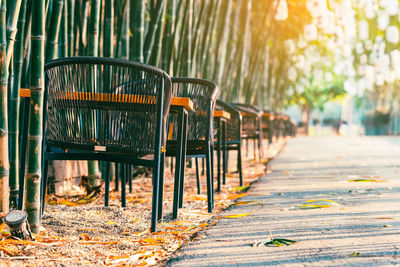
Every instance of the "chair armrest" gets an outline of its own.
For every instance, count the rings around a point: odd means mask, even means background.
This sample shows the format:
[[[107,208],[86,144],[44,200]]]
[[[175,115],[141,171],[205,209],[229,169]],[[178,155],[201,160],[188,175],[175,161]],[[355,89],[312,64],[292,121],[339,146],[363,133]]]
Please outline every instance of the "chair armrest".
[[[194,111],[194,107],[193,103],[190,98],[186,97],[173,97],[171,100],[171,106],[176,106],[183,107],[188,111]]]
[[[223,118],[229,120],[231,117],[230,113],[229,113],[225,111],[216,110],[215,112],[214,110],[214,117]]]

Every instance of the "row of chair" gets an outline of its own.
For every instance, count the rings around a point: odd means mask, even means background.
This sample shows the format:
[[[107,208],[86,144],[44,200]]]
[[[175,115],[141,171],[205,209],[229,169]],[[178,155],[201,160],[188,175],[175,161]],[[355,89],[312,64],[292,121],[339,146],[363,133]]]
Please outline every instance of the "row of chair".
[[[165,156],[176,158],[174,189],[173,218],[177,217],[178,211],[183,205],[183,195],[186,158],[205,158],[206,166],[208,211],[212,212],[214,204],[214,178],[213,167],[214,147],[218,152],[218,191],[221,184],[220,176],[221,172],[220,164],[223,153],[224,184],[227,162],[227,151],[237,150],[240,185],[243,183],[241,156],[241,140],[254,140],[258,142],[259,157],[262,158],[262,148],[263,130],[267,129],[267,137],[272,141],[270,134],[273,127],[275,137],[294,134],[294,130],[285,122],[289,120],[279,115],[269,116],[252,106],[240,104],[227,104],[217,99],[218,87],[215,83],[203,79],[181,78],[171,78],[164,71],[154,67],[130,61],[107,58],[85,57],[73,57],[51,61],[45,65],[45,84],[43,138],[43,173],[41,199],[42,212],[44,208],[47,183],[47,169],[50,160],[83,160],[112,162],[151,167],[153,171],[151,230],[156,231],[157,222],[162,219],[164,171]],[[110,172],[107,164],[105,183],[105,206],[109,204]],[[25,126],[27,123],[29,110],[34,111],[34,107],[29,107],[29,92],[20,95],[25,97]],[[25,128],[21,162],[25,163],[27,133]],[[121,182],[121,203],[125,207],[125,177]],[[22,201],[25,170],[23,169],[21,178],[20,201]],[[214,139],[214,125],[217,130],[218,140]],[[271,128],[272,123],[277,124]]]

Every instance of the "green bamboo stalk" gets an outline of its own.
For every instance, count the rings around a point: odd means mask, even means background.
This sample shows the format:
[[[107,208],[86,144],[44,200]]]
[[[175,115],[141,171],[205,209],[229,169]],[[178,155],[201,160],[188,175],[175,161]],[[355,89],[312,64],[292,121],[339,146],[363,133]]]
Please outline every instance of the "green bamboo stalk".
[[[11,58],[12,53],[13,53],[15,37],[17,33],[17,23],[19,15],[21,3],[21,0],[14,0],[12,1],[7,1],[7,51],[6,62],[6,66],[9,66]]]
[[[144,44],[144,61],[145,63],[149,63],[152,49],[155,42],[155,38],[156,34],[160,19],[161,20],[164,8],[164,1],[157,1],[155,6],[151,12],[151,18],[149,27],[146,36]]]
[[[174,60],[176,63],[173,71],[176,76],[188,76],[187,61],[187,53],[185,53],[185,47],[187,51],[187,33],[189,25],[189,12],[186,11],[190,8],[189,3],[191,2],[187,1],[183,4],[182,2],[182,10],[178,13],[181,17],[177,19],[176,31],[175,36],[177,37],[176,50],[176,56]]]
[[[118,18],[119,16],[118,22],[116,26],[117,31],[118,29],[117,38],[117,44],[115,51],[115,55],[120,58],[129,59],[129,20],[130,10],[129,12],[130,7],[130,3],[128,0],[124,0]]]
[[[202,33],[205,27],[205,23],[203,23],[208,15],[205,11],[206,11],[207,3],[209,1],[200,1],[200,8],[197,7],[198,3],[194,2],[194,6],[193,11],[200,10],[194,13],[193,16],[193,20],[194,18],[193,24],[192,35],[191,50],[192,72],[195,74],[199,72],[199,64],[198,58],[200,50],[200,46],[202,38],[204,38],[204,37]]]
[[[238,54],[237,68],[236,75],[235,84],[233,93],[234,101],[240,101],[240,92],[243,88],[244,78],[246,74],[245,67],[246,69],[246,56],[249,43],[249,40],[246,39],[249,38],[250,19],[252,0],[244,0],[245,3],[243,7],[241,19],[241,37],[239,37],[241,40],[239,45]]]
[[[107,57],[113,57],[114,45],[113,47],[114,35],[114,0],[109,0],[105,2],[105,8],[104,13],[105,11],[104,26],[104,39],[103,43],[104,47],[104,56]]]
[[[68,1],[66,0],[64,0],[64,6],[62,10],[61,26],[60,31],[61,29],[60,40],[60,47],[59,45],[60,56],[61,58],[68,57],[69,52],[69,48],[68,27]]]
[[[88,36],[89,34],[88,43],[88,56],[98,56],[98,40],[100,16],[100,0],[91,0],[91,14],[89,23]],[[100,183],[100,176],[98,162],[96,161],[88,161],[88,184],[89,188],[97,187]],[[94,124],[96,119],[92,118],[92,121],[87,123],[89,127],[93,128],[93,122]],[[96,79],[93,76],[92,79]]]
[[[164,34],[162,48],[163,48],[162,61],[162,67],[166,72],[172,74],[170,75],[174,75],[171,72],[173,63],[172,58],[173,51],[175,25],[176,13],[176,0],[168,0],[167,3],[166,12],[166,16]]]
[[[63,6],[63,0],[53,0],[53,4],[51,18],[50,16],[51,23],[49,24],[50,26],[48,30],[47,37],[46,46],[45,61],[47,62],[56,58],[57,57],[58,39],[59,32],[60,28],[61,17]]]
[[[33,0],[32,5],[33,15],[32,13],[31,54],[31,67],[30,86],[31,94],[30,117],[30,124],[28,138],[28,165],[26,177],[25,209],[28,214],[28,220],[32,232],[38,233],[40,226],[40,186],[42,174],[41,166],[42,160],[42,135],[43,123],[42,119],[43,115],[44,68],[45,28],[45,0]]]
[[[98,24],[99,27],[97,37],[98,35],[98,51],[97,56],[100,57],[104,56],[104,42],[103,44],[104,38],[104,33],[105,15],[105,8],[104,8],[106,1],[99,0],[100,2],[100,16]]]
[[[68,9],[68,41],[69,49],[68,56],[72,56],[73,55],[75,50],[74,43],[75,43],[74,32],[75,6],[75,0],[68,0],[68,5],[67,3]]]
[[[158,23],[153,46],[149,61],[151,66],[152,65],[155,66],[159,66],[161,50],[162,46],[162,36],[163,26],[165,23],[166,10],[167,9],[163,8],[163,13],[162,17],[159,21]]]
[[[121,46],[119,46],[121,49],[120,57],[124,59],[129,59],[130,52],[129,48],[130,48],[129,44],[130,40],[129,33],[130,9],[130,3],[128,0],[124,0],[126,1],[126,6],[124,14],[125,14],[124,17],[122,29],[122,35],[120,38],[121,42]]]
[[[76,8],[79,15],[79,19],[80,23],[77,23],[75,28],[76,48],[75,54],[78,55],[87,55],[86,50],[88,43],[87,37],[88,33],[89,9],[90,1],[88,0],[83,0],[81,6],[76,4]],[[97,52],[96,50],[96,54],[97,56]],[[96,42],[97,44],[97,39]]]
[[[215,66],[216,68],[214,72],[214,76],[213,80],[217,81],[217,84],[221,84],[222,80],[223,71],[225,64],[226,56],[229,34],[229,27],[231,19],[232,7],[232,0],[225,0],[222,7],[223,15],[221,16],[219,28],[217,33],[218,35],[217,43],[217,47],[215,51],[215,62],[216,62]]]
[[[6,38],[6,0],[3,0],[1,5],[0,12],[0,97],[1,101],[0,112],[0,177],[0,212],[7,212],[9,208],[9,167],[8,134],[8,126],[7,119],[8,121],[7,104],[7,93],[8,71],[6,64],[7,43]]]
[[[14,52],[14,72],[15,76],[13,82],[10,99],[9,116],[10,118],[9,123],[10,167],[10,177],[9,181],[10,191],[10,199],[11,207],[16,207],[19,187],[19,141],[19,115],[20,105],[19,90],[21,87],[21,83],[24,46],[24,34],[26,11],[26,1],[22,1],[17,27],[19,29],[16,38]]]
[[[144,62],[144,57],[143,53],[144,45],[144,35],[145,25],[144,27],[145,19],[145,6],[146,0],[131,0],[131,27],[129,28],[133,29],[132,37],[130,41],[130,52],[131,52],[130,56],[131,60],[140,62]]]
[[[98,51],[99,45],[98,41],[100,16],[100,7],[101,1],[99,0],[91,0],[91,11],[89,24],[88,33],[88,53],[86,53],[90,56],[98,56]]]

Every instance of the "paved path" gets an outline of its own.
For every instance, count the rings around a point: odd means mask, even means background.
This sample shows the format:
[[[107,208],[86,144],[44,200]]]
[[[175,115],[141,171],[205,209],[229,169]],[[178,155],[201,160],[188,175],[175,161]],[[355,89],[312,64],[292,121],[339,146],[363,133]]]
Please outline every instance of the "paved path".
[[[347,138],[341,137],[307,138],[300,137],[290,140],[279,156],[270,163],[272,172],[262,177],[241,201],[253,200],[264,205],[248,205],[236,206],[226,211],[221,215],[229,215],[253,212],[250,216],[233,219],[218,219],[217,225],[202,233],[201,238],[184,246],[167,265],[172,266],[268,266],[272,265],[289,266],[383,266],[400,264],[400,138],[384,137]],[[253,247],[254,241],[268,239],[270,229],[274,238],[286,238],[298,241],[295,245],[285,247]],[[341,206],[319,209],[291,209],[311,199],[329,199],[337,202]],[[355,179],[387,180],[380,182],[348,182]]]

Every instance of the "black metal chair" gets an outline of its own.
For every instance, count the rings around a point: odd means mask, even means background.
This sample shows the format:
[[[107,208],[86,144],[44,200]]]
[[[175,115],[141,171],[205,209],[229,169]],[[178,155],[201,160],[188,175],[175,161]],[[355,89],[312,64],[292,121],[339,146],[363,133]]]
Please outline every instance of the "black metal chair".
[[[212,212],[214,204],[212,159],[213,143],[213,115],[218,87],[215,83],[207,80],[191,78],[172,78],[172,93],[173,97],[188,97],[193,103],[194,112],[188,113],[188,133],[187,138],[186,155],[182,154],[183,160],[187,157],[206,158],[207,193],[208,203],[208,212]],[[177,127],[177,116],[169,116],[168,121],[168,125],[170,129],[174,129],[167,143],[167,156],[175,156],[177,147],[177,134],[175,130]],[[180,180],[175,180],[174,204],[173,211],[173,219],[177,218],[177,212],[178,208],[182,208],[183,204],[184,175],[179,175]],[[185,168],[184,163],[181,168]]]
[[[232,103],[233,106],[238,109],[241,113],[243,118],[242,123],[242,139],[246,140],[246,154],[248,154],[248,146],[249,140],[254,140],[254,159],[256,159],[256,142],[258,143],[259,159],[260,161],[263,156],[262,142],[263,138],[262,125],[262,117],[263,111],[257,107],[252,105],[239,103]]]
[[[226,125],[226,135],[227,133],[225,147],[227,151],[237,151],[237,170],[239,174],[239,182],[241,187],[243,184],[242,159],[241,149],[242,137],[242,116],[239,110],[233,106],[220,100],[217,100],[216,105],[216,110],[228,112],[230,116],[229,120],[227,120]],[[228,161],[229,157],[226,157],[226,162],[223,163],[223,165],[226,169],[229,166]],[[225,177],[224,175],[222,183],[226,184]],[[220,125],[215,126],[220,128]],[[222,152],[225,153],[225,151]]]
[[[274,118],[273,112],[272,112],[269,110],[264,109],[262,116],[262,127],[264,138],[268,140],[268,145],[272,144],[274,132],[273,122]]]
[[[278,140],[281,134],[280,133],[280,122],[281,124],[280,114],[277,112],[273,112],[273,123],[272,121],[273,127],[273,135],[275,138],[275,140]]]
[[[161,174],[164,170],[164,162],[166,142],[166,121],[169,111],[171,96],[171,79],[164,71],[154,67],[129,61],[107,58],[83,57],[75,57],[51,61],[45,65],[45,78],[46,84],[44,118],[44,155],[42,207],[44,206],[48,164],[49,160],[95,160],[153,167],[152,213],[151,218],[151,230],[156,231],[157,220],[161,220],[163,183]],[[105,184],[105,205],[108,205],[110,177],[108,169]],[[122,206],[126,205],[125,198],[121,197]]]

